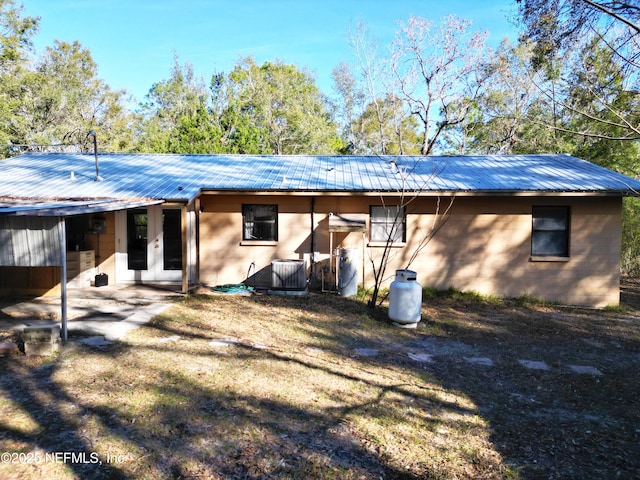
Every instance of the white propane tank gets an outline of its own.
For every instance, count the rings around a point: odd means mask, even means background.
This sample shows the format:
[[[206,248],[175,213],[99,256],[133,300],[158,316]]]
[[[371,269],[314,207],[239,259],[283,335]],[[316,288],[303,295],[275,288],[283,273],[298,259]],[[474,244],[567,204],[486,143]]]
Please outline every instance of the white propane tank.
[[[394,325],[405,328],[416,328],[421,318],[422,298],[422,287],[416,280],[417,276],[416,272],[409,270],[396,270],[396,279],[390,284],[389,305],[389,318],[393,321]]]

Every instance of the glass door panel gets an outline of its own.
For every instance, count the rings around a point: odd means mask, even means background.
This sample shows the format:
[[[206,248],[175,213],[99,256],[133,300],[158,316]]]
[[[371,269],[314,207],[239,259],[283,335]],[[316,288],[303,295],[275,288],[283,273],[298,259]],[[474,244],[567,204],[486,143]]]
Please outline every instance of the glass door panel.
[[[163,209],[162,213],[163,235],[163,270],[182,270],[182,237],[181,210],[177,209]]]
[[[147,270],[148,266],[148,216],[147,209],[136,209],[127,211],[127,243],[128,265],[128,270]]]

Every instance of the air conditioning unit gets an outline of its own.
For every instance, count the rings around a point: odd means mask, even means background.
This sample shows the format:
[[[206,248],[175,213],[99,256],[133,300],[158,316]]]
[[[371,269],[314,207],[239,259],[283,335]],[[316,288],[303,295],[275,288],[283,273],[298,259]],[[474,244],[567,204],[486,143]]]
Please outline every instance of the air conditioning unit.
[[[280,259],[271,261],[272,277],[272,290],[298,291],[302,291],[306,289],[306,266],[304,260],[295,260]]]

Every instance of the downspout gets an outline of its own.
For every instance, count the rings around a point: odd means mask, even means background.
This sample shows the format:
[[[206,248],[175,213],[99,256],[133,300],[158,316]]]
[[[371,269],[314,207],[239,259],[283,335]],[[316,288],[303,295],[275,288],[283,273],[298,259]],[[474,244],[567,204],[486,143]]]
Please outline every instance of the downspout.
[[[315,229],[315,218],[314,214],[315,206],[315,197],[311,196],[311,205],[310,209],[311,209],[310,215],[311,223],[310,228],[311,226],[310,235],[310,279],[313,278],[315,271],[315,241],[314,237]]]
[[[194,255],[194,283],[199,286],[200,282],[200,219],[202,208],[200,196],[198,196],[195,201],[194,223],[192,235],[195,237],[194,245],[195,250]]]

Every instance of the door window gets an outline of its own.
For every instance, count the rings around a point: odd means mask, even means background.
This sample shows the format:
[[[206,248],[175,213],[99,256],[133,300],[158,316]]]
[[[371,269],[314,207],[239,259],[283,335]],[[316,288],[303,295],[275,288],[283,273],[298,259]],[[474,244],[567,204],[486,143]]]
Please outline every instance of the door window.
[[[163,209],[162,213],[163,235],[163,266],[164,270],[182,270],[182,239],[181,216],[181,210],[177,209]]]
[[[148,241],[148,214],[146,209],[127,210],[127,240],[128,270],[147,270],[148,266],[148,251],[147,247]]]

